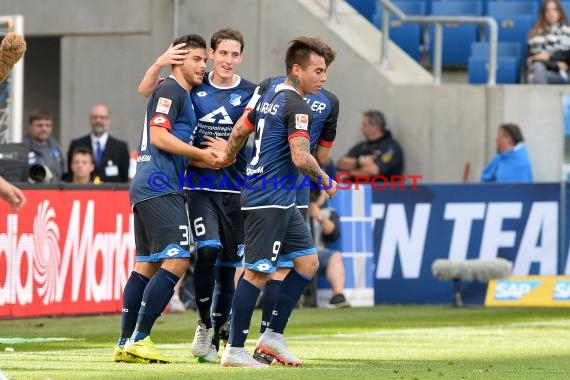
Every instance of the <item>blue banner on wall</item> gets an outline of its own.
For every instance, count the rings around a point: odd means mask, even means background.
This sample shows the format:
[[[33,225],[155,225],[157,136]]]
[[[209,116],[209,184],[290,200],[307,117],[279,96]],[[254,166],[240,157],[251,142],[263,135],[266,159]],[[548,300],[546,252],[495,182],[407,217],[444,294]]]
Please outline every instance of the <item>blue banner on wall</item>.
[[[450,303],[452,299],[452,283],[434,278],[431,272],[431,265],[437,258],[452,259],[470,259],[503,257],[513,262],[513,275],[539,274],[544,275],[565,274],[565,260],[559,251],[559,216],[560,184],[472,184],[466,185],[446,185],[418,186],[416,190],[373,191],[368,186],[355,200],[352,194],[356,191],[342,191],[334,203],[341,216],[342,232],[342,251],[354,254],[368,254],[373,263],[365,268],[373,277],[375,303]],[[463,283],[463,302],[470,303],[483,303],[486,285],[477,283]]]

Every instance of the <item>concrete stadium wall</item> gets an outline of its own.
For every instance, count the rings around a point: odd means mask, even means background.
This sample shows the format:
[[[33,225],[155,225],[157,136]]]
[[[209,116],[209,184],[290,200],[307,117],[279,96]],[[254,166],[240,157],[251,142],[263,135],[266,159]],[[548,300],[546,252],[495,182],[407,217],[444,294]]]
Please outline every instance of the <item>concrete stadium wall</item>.
[[[338,136],[332,156],[338,158],[360,139],[360,114],[367,109],[378,108],[385,113],[391,130],[404,147],[407,173],[424,175],[424,182],[456,182],[461,179],[465,162],[471,163],[470,181],[477,181],[482,167],[493,154],[496,128],[501,122],[514,121],[520,124],[527,139],[537,181],[558,180],[562,155],[562,115],[560,93],[570,89],[566,86],[533,87],[525,86],[507,86],[431,85],[432,77],[394,45],[390,45],[390,66],[384,69],[380,64],[380,33],[343,1],[339,1],[338,23],[328,23],[328,0],[298,0],[292,1],[264,0],[181,0],[180,34],[197,32],[208,38],[218,28],[229,25],[240,29],[246,39],[245,58],[239,73],[253,81],[284,73],[283,55],[287,42],[298,35],[319,35],[340,53],[329,71],[328,88],[341,99]],[[146,102],[137,93],[137,86],[145,70],[173,39],[173,0],[49,0],[2,0],[2,14],[24,14],[26,35],[35,36],[61,36],[60,119],[60,142],[65,151],[71,139],[88,133],[88,110],[95,102],[109,103],[112,119],[111,133],[128,141],[131,150],[137,145]]]

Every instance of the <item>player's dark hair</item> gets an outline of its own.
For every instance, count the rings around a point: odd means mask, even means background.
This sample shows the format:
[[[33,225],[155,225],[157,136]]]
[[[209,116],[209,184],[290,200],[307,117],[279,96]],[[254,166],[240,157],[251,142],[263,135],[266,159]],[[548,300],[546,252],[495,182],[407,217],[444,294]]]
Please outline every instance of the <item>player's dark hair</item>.
[[[326,45],[325,54],[323,57],[324,57],[326,67],[328,68],[336,58],[336,51],[333,50],[330,46]]]
[[[224,40],[231,40],[236,41],[241,44],[240,53],[242,53],[245,45],[244,39],[242,34],[236,29],[230,27],[226,27],[219,30],[214,33],[211,38],[210,42],[210,46],[212,50],[216,51],[219,44],[221,42]]]
[[[369,120],[372,125],[376,125],[377,126],[382,130],[386,130],[386,121],[384,116],[382,112],[377,110],[370,110],[363,113],[364,116],[368,117]]]
[[[172,42],[173,46],[179,44],[184,43],[188,49],[193,48],[201,48],[206,49],[206,42],[202,36],[195,34],[190,34],[188,35],[184,35],[177,38]]]
[[[81,146],[74,149],[71,156],[73,162],[73,158],[78,154],[84,154],[89,155],[90,158],[92,163],[95,164],[95,161],[92,150],[89,148],[82,146]]]
[[[31,125],[34,121],[39,120],[53,120],[53,118],[52,113],[44,109],[34,109],[30,114],[28,118],[29,125],[30,123]]]
[[[294,64],[301,66],[304,70],[308,66],[311,52],[324,58],[327,66],[334,60],[336,53],[324,42],[320,38],[298,37],[289,42],[288,48],[286,52],[285,60],[286,68],[286,73],[288,76],[291,72]]]
[[[498,127],[505,132],[513,141],[514,145],[518,144],[520,142],[524,141],[524,138],[520,129],[518,125],[513,123],[507,123],[499,125],[501,126]]]

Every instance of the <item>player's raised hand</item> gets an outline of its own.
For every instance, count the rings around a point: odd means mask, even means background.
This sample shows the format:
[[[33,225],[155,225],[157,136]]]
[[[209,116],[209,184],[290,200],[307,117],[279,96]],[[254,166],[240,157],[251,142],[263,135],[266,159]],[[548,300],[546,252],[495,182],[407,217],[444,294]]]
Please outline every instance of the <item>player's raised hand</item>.
[[[172,65],[181,65],[186,58],[188,54],[188,50],[185,43],[181,43],[176,45],[170,45],[168,49],[161,55],[156,60],[155,64],[161,67],[166,67]]]
[[[228,144],[226,140],[222,138],[218,137],[204,136],[204,141],[202,143],[203,146],[217,150],[221,152],[225,151]]]

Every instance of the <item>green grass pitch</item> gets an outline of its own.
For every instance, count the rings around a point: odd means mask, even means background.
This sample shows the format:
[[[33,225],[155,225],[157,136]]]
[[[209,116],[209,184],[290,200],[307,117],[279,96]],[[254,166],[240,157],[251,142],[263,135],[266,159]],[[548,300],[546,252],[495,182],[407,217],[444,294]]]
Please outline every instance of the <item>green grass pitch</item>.
[[[112,363],[112,352],[120,327],[120,316],[116,315],[12,320],[0,320],[0,368],[8,379],[245,379],[297,379],[511,379],[570,379],[570,311],[563,309],[494,309],[477,307],[457,308],[442,306],[378,306],[373,308],[359,308],[332,310],[307,308],[295,310],[286,332],[289,348],[304,361],[302,368],[276,366],[266,369],[220,368],[219,364],[198,364],[191,358],[190,345],[194,333],[196,316],[192,311],[161,316],[154,328],[152,336],[159,349],[174,360],[171,365]],[[69,341],[10,343],[5,339],[14,337],[31,338],[74,338]],[[257,337],[260,313],[256,310],[246,348],[252,351]]]

